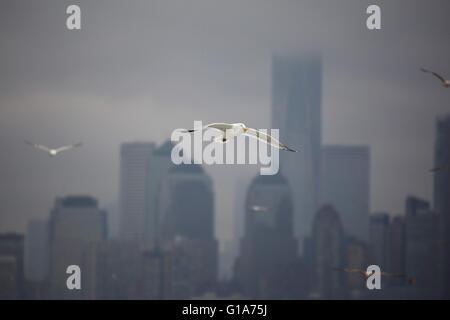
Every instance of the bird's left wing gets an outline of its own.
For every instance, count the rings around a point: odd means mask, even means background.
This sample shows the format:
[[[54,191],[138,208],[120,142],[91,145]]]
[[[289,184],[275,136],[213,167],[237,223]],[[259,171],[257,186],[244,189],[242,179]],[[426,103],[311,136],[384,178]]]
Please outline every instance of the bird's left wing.
[[[37,149],[43,150],[44,151],[49,152],[50,150],[49,148],[43,145],[38,144],[30,142],[30,141],[25,140],[25,143]]]
[[[203,130],[208,129],[215,129],[221,131],[225,133],[227,129],[231,129],[234,127],[230,124],[224,123],[212,123],[202,127]],[[199,129],[182,129],[182,132],[187,132],[191,133],[198,130]]]
[[[230,124],[224,123],[213,123],[205,126],[205,129],[209,129],[208,128],[219,130],[224,132],[225,134],[226,130],[228,130],[233,128],[234,127]]]
[[[78,147],[82,145],[82,142],[78,142],[78,143],[71,145],[61,147],[57,149],[55,149],[56,153],[58,153],[64,151],[69,150],[73,148]]]
[[[282,144],[276,139],[264,133],[252,128],[248,128],[244,133],[244,135],[257,138],[257,139],[280,149],[289,151],[293,152],[297,152],[296,150],[289,148],[289,147]]]
[[[421,67],[421,71],[422,71],[426,73],[430,73],[436,77],[441,80],[441,82],[445,83],[446,80],[440,75],[438,73],[422,68]]]

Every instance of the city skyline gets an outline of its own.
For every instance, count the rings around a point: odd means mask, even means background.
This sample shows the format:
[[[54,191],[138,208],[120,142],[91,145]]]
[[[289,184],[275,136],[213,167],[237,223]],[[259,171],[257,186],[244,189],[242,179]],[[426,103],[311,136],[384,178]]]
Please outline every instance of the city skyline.
[[[446,24],[450,1],[436,0],[430,4],[417,0],[381,1],[382,28],[371,29],[366,22],[369,4],[354,0],[280,0],[275,7],[272,0],[186,1],[132,0],[131,4],[107,0],[81,1],[82,29],[66,28],[67,4],[56,0],[33,2],[18,0],[0,4],[0,157],[0,299],[199,299],[236,297],[246,299],[446,299],[450,298],[450,249],[450,215],[450,133],[448,35]],[[249,160],[260,135],[256,130],[267,129],[287,147],[268,158],[276,162],[277,174],[264,176],[260,160],[253,164],[175,164],[176,128],[190,129],[213,122],[218,130],[233,124],[235,135],[251,134],[245,144]],[[383,271],[382,290],[369,290],[367,267],[374,264]],[[68,290],[67,266],[82,268],[82,290]],[[209,142],[200,140],[201,133],[185,130],[186,137],[195,138],[191,146],[197,155]],[[223,146],[223,156],[231,145],[236,156],[240,148],[231,143]]]
[[[2,150],[10,150],[0,155],[2,177],[0,209],[6,213],[0,231],[25,231],[27,219],[44,217],[55,196],[87,190],[107,206],[117,201],[119,160],[117,150],[120,143],[137,140],[163,143],[173,129],[162,126],[173,114],[177,114],[174,126],[181,127],[191,118],[211,122],[220,118],[232,123],[240,113],[240,120],[254,127],[270,127],[271,91],[270,62],[274,54],[295,54],[319,49],[323,54],[322,143],[329,144],[367,145],[372,149],[370,210],[399,214],[402,210],[402,197],[409,193],[431,200],[433,175],[426,171],[433,167],[432,154],[435,116],[447,110],[447,91],[418,68],[423,67],[447,73],[446,51],[449,45],[441,31],[445,29],[445,9],[450,3],[436,0],[432,5],[415,2],[410,14],[404,14],[402,2],[384,3],[383,29],[372,33],[365,29],[361,13],[365,12],[364,4],[351,1],[332,3],[313,1],[297,4],[283,2],[274,8],[267,3],[205,5],[203,1],[194,1],[189,5],[155,3],[149,6],[138,1],[126,11],[121,4],[83,3],[87,23],[80,34],[67,33],[59,24],[64,25],[64,3],[26,4],[37,13],[32,15],[19,2],[2,4],[1,17],[5,33],[12,26],[16,31],[13,38],[2,32],[5,50],[0,61],[3,67],[0,131]],[[54,146],[81,139],[85,144],[77,153],[67,154],[50,163],[42,154],[33,154],[22,142],[31,137]],[[221,194],[230,193],[238,176],[253,177],[255,168],[243,167],[231,168],[205,168],[221,186]],[[231,238],[232,207],[227,198],[217,198],[219,239]],[[178,19],[170,14],[181,6],[189,19]],[[151,31],[145,43],[134,28]],[[207,24],[213,34],[224,35],[217,38],[202,32],[200,26]],[[413,24],[420,31],[413,37],[404,37]],[[223,27],[231,16],[235,22],[231,31]],[[122,23],[112,24],[105,16],[113,16]],[[29,201],[12,201],[21,196]],[[310,28],[320,21],[321,28]],[[395,18],[399,14],[403,17],[401,23]],[[418,15],[424,19],[417,25]],[[132,18],[135,24],[124,23]],[[33,46],[37,40],[42,46]],[[238,4],[239,14],[234,9]]]

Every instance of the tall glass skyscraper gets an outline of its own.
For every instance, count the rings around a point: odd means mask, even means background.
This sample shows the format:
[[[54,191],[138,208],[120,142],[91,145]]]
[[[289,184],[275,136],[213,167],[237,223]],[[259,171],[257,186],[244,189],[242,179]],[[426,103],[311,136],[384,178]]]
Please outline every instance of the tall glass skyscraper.
[[[98,201],[93,197],[80,195],[82,196],[69,196],[62,198],[56,198],[54,207],[51,212],[50,223],[50,241],[51,245],[50,260],[50,287],[52,299],[72,299],[91,298],[94,291],[94,280],[90,271],[93,259],[89,256],[90,249],[96,244],[106,239],[106,212],[102,210],[98,207]],[[83,271],[82,290],[68,290],[66,285],[67,275],[66,270],[69,265],[78,265]]]
[[[293,236],[292,223],[292,194],[288,182],[281,174],[270,176],[258,176],[254,178],[247,192],[245,207],[245,231],[241,243],[240,256],[237,261],[237,279],[245,296],[258,299],[285,298],[296,298],[300,295],[301,283],[295,282],[302,278],[298,275],[294,278],[286,271],[292,268],[296,268],[294,264],[297,258],[297,244]]]
[[[310,234],[314,213],[317,208],[318,196],[321,132],[322,65],[320,55],[307,55],[294,57],[277,56],[273,58],[272,65],[272,128],[280,130],[280,141],[300,152],[296,153],[280,152],[280,170],[288,179],[293,192],[294,206],[294,234],[300,240]]]
[[[147,196],[148,170],[148,162],[155,148],[154,143],[135,142],[137,143],[125,143],[121,145],[120,184],[120,229],[121,239],[128,242],[138,243],[142,246],[145,246],[146,228]]]

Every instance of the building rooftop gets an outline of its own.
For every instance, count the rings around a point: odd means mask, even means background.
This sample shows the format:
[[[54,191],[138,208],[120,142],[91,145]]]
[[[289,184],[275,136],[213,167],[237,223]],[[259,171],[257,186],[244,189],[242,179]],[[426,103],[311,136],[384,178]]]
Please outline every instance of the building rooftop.
[[[90,196],[87,196],[82,195],[78,196],[68,196],[62,199],[62,205],[65,207],[97,207],[98,203],[96,199]]]

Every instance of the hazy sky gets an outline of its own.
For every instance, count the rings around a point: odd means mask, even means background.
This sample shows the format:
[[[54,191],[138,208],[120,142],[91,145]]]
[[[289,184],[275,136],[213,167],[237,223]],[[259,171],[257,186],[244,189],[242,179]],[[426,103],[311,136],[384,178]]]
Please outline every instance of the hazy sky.
[[[413,194],[432,200],[432,175],[427,171],[433,164],[434,127],[436,115],[450,112],[450,90],[441,87],[435,79],[418,71],[421,66],[440,71],[450,78],[450,29],[448,25],[450,1],[352,1],[248,0],[70,1],[32,1],[2,0],[0,8],[0,231],[24,231],[29,218],[47,217],[55,196],[73,193],[88,193],[98,197],[102,206],[109,206],[118,196],[119,144],[126,141],[154,141],[160,143],[169,137],[174,128],[192,126],[194,120],[209,122],[243,122],[255,128],[270,128],[271,56],[278,53],[301,54],[311,51],[321,51],[323,58],[323,144],[368,144],[371,149],[371,210],[400,214],[406,194]],[[211,166],[206,169],[213,176],[216,196],[216,231],[220,238],[231,237],[234,188],[240,177],[253,177],[259,170],[253,166]],[[82,139],[84,147],[52,159],[25,146],[24,138],[55,147]],[[366,9],[369,4],[379,4],[382,11],[382,28],[379,32],[365,29]],[[82,11],[82,31],[66,30],[66,6],[79,3]]]

